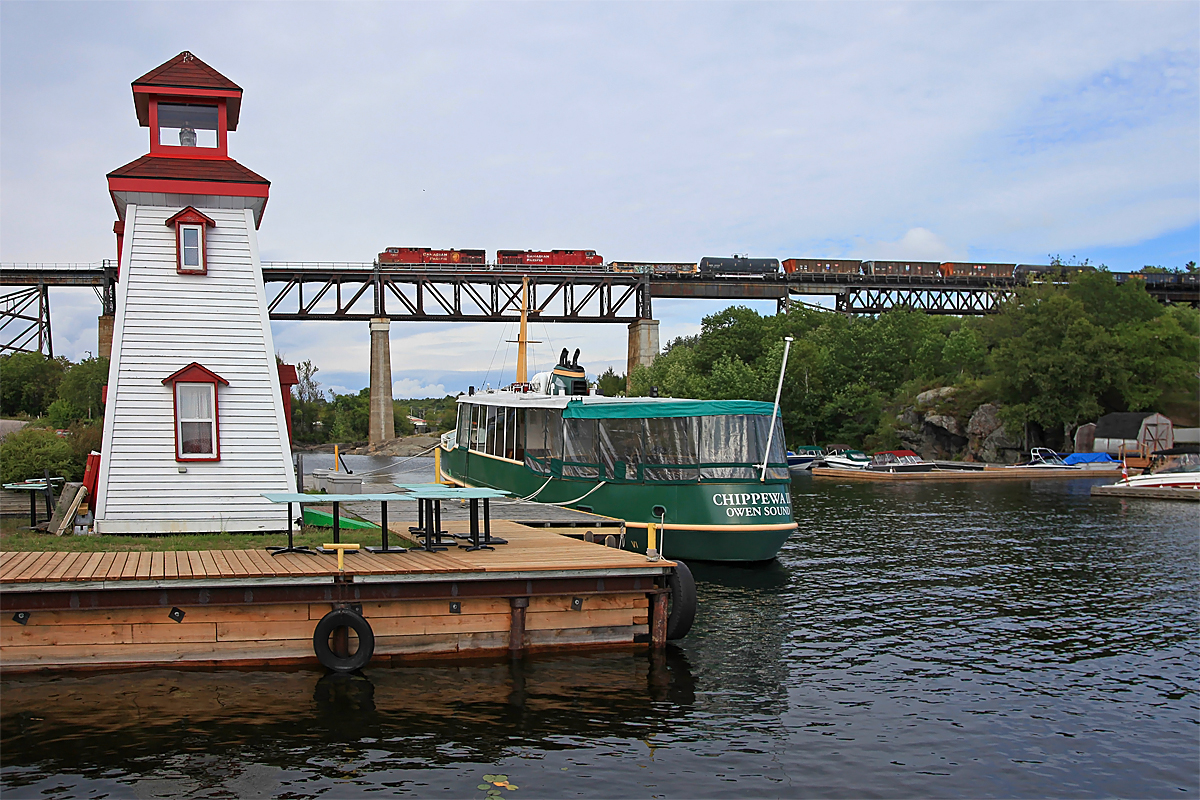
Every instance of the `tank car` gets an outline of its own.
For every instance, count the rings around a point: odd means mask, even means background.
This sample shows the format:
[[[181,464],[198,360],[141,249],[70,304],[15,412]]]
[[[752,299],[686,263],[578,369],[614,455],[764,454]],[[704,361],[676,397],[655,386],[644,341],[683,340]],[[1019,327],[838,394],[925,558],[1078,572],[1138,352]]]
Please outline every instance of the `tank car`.
[[[730,258],[704,257],[699,263],[699,273],[701,277],[753,277],[765,279],[773,279],[778,277],[780,268],[779,260],[774,258],[752,258],[735,256]]]

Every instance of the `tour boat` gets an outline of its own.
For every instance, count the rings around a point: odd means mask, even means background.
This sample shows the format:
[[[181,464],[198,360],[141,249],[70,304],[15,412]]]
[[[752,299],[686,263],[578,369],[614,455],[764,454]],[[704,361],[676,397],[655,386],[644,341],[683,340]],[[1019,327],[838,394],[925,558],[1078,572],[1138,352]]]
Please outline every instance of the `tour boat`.
[[[797,525],[792,515],[790,487],[782,424],[771,403],[741,400],[703,400],[647,397],[608,397],[589,394],[585,370],[564,351],[554,369],[525,380],[523,347],[518,348],[517,382],[503,389],[460,395],[456,429],[442,436],[440,461],[444,477],[462,485],[505,489],[518,497],[618,518],[625,521],[624,548],[641,552],[648,550],[648,525],[656,527],[655,550],[668,559],[751,562],[772,559]],[[523,323],[518,343],[526,339]]]

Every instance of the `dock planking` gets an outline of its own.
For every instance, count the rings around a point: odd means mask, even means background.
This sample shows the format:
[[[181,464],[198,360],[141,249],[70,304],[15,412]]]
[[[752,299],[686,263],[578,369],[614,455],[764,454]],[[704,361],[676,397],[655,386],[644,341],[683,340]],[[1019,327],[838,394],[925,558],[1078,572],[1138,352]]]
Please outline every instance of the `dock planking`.
[[[449,551],[389,553],[348,552],[343,573],[337,570],[335,555],[291,553],[276,557],[262,550],[230,550],[93,553],[0,551],[0,588],[19,584],[210,580],[240,581],[267,578],[319,578],[336,576],[447,575],[458,573],[483,573],[618,569],[647,566],[645,556],[563,536],[552,530],[533,528],[503,520],[492,522],[492,532],[510,542],[493,550],[468,551],[452,547]],[[466,534],[468,525],[464,520],[443,523],[449,534]],[[395,522],[388,526],[396,534],[407,535],[409,522]]]

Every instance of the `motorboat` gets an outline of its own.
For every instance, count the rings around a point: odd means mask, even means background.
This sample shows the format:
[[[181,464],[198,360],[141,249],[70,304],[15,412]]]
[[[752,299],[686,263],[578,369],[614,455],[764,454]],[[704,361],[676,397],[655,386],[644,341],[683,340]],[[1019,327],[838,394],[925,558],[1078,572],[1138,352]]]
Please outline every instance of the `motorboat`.
[[[1129,475],[1112,485],[1123,487],[1135,487],[1151,489],[1200,489],[1200,454],[1193,452],[1176,452],[1185,448],[1176,448],[1172,450],[1157,452],[1154,466],[1144,473],[1137,475]]]
[[[823,466],[840,469],[864,469],[872,460],[861,451],[853,449],[846,445],[828,445],[823,458]]]
[[[789,471],[794,472],[800,472],[809,470],[823,459],[824,453],[822,448],[815,446],[800,446],[796,451],[788,450],[786,455]]]
[[[933,462],[925,461],[912,450],[893,450],[874,453],[870,461],[864,468],[873,471],[894,473],[899,472],[926,472],[934,470],[938,466]]]
[[[1067,464],[1059,454],[1049,448],[1039,447],[1033,447],[1028,461],[1010,465],[1006,468],[1064,469],[1083,470],[1079,464]]]

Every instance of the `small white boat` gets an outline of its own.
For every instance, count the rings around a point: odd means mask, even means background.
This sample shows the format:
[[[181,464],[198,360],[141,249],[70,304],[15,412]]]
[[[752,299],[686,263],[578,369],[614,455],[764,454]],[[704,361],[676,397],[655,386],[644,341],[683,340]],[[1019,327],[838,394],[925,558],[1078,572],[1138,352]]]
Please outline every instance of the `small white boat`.
[[[812,446],[801,446],[795,451],[787,450],[787,460],[789,471],[794,472],[800,472],[809,470],[823,458],[824,452],[820,447]]]
[[[823,458],[823,466],[841,469],[864,469],[871,463],[871,459],[862,452],[843,445],[829,445]]]
[[[1007,468],[1023,468],[1058,469],[1081,470],[1081,466],[1068,464],[1054,451],[1048,448],[1034,447],[1031,451],[1031,456],[1028,461],[1010,465]]]

